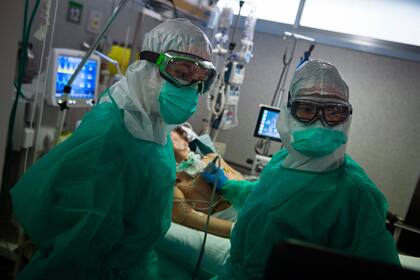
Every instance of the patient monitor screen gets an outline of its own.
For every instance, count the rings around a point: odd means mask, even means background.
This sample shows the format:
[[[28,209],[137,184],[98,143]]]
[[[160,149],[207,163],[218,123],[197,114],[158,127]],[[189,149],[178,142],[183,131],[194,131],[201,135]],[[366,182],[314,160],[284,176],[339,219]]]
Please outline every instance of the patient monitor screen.
[[[88,59],[88,60],[79,73],[74,81],[72,85],[72,89],[69,97],[75,99],[93,99],[95,96],[96,80],[98,68],[98,62],[92,59]],[[72,56],[63,55],[59,55],[57,58],[56,85],[56,97],[62,97],[64,88],[71,76],[75,71],[78,65],[81,61],[81,58]]]
[[[276,126],[277,118],[278,120],[280,109],[267,106],[260,106],[260,110],[256,127],[254,132],[254,136],[257,137],[281,142],[281,140]]]

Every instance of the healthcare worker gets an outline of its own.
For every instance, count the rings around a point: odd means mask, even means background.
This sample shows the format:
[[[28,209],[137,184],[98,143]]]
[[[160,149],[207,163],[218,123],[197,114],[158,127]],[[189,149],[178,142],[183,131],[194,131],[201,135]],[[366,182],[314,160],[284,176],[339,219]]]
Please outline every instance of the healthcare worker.
[[[219,279],[259,279],[263,277],[265,266],[272,249],[277,243],[290,239],[296,239],[340,250],[358,256],[399,265],[399,258],[393,238],[385,227],[385,219],[387,211],[387,202],[383,195],[358,164],[345,154],[352,113],[352,107],[349,102],[349,89],[339,72],[331,63],[320,60],[310,60],[297,69],[292,80],[287,108],[283,108],[278,119],[277,126],[285,148],[275,154],[256,182],[238,181],[226,181],[220,169],[203,175],[213,183],[216,177],[221,183],[216,184],[224,197],[240,208],[238,220],[232,232],[230,257],[221,270]]]
[[[28,171],[12,190],[14,213],[31,240],[37,246],[37,252],[19,275],[18,279],[158,279],[157,260],[153,248],[157,242],[163,238],[171,223],[171,211],[176,165],[169,133],[176,125],[184,122],[193,114],[200,94],[207,90],[215,76],[215,70],[211,63],[212,51],[208,38],[201,30],[185,19],[167,20],[146,35],[140,60],[129,66],[126,76],[103,94],[98,104],[86,115],[78,128],[71,137],[44,156]]]

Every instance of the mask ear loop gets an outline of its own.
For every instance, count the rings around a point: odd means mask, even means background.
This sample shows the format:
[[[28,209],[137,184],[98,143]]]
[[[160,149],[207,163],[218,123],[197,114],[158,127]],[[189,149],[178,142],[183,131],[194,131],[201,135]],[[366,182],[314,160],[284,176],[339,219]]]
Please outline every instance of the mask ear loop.
[[[145,60],[159,66],[162,62],[164,58],[165,55],[162,53],[158,53],[151,51],[143,51],[141,52],[140,53],[140,60]]]

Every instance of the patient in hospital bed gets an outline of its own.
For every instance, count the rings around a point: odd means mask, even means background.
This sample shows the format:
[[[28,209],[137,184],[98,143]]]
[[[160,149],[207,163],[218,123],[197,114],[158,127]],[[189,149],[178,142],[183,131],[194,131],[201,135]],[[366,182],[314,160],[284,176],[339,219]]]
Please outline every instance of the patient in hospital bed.
[[[200,171],[215,158],[216,153],[210,153],[201,157],[190,150],[185,134],[186,133],[179,127],[171,132],[171,138],[173,143],[175,156],[177,164],[177,173],[176,182],[174,188],[174,198],[173,205],[172,220],[177,223],[192,228],[200,230],[204,230],[212,191],[212,187],[200,177]],[[236,219],[236,210],[226,201],[220,195],[216,194],[214,201],[214,208],[210,220],[208,228],[209,233],[223,237],[229,237],[232,226]],[[221,165],[229,179],[240,180],[244,179],[242,175],[227,164],[225,161],[221,160]]]
[[[216,154],[205,152],[203,156],[190,150],[191,140],[183,128],[177,127],[171,134],[177,166],[177,175],[174,187],[174,194],[172,218],[173,222],[165,237],[157,246],[156,250],[159,260],[159,280],[178,280],[191,279],[201,248],[204,237],[204,231],[212,191],[212,187],[200,178],[200,170],[213,160]],[[216,193],[214,209],[209,221],[208,234],[203,257],[199,272],[199,279],[208,279],[217,274],[222,264],[228,256],[230,247],[230,233],[237,216],[236,210],[218,194]],[[245,178],[221,159],[221,164],[225,172],[230,179],[240,180]]]

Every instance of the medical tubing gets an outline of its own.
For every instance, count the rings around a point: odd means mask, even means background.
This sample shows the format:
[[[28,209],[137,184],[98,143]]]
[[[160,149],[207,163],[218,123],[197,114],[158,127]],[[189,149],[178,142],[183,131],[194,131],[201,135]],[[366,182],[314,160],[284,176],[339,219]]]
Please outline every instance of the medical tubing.
[[[38,146],[37,140],[40,129],[43,116],[44,106],[45,102],[42,101],[45,100],[46,92],[44,89],[42,92],[42,96],[40,104],[40,111],[38,114],[37,126],[36,126],[34,138],[35,140],[34,147],[33,151],[32,164],[37,160],[38,154],[37,152]],[[58,5],[59,0],[56,0],[55,4],[56,2],[54,13],[54,18],[53,18],[51,34],[50,40],[48,48],[48,53],[51,53],[52,46],[54,38],[56,22],[57,17]],[[48,55],[46,66],[50,65],[51,55]]]
[[[221,199],[219,199],[216,201],[211,205],[207,207],[197,207],[196,204],[198,202],[205,203],[209,203],[211,202],[207,200],[189,199],[174,199],[174,203],[177,203],[182,204],[183,207],[186,208],[185,205],[187,204],[191,205],[192,208],[194,208],[194,210],[198,210],[202,211],[210,209],[209,208],[217,206]]]
[[[29,126],[32,130],[33,126],[35,117],[35,112],[38,105],[40,103],[43,101],[43,98],[39,99],[42,94],[39,90],[40,86],[40,75],[44,65],[44,61],[45,51],[47,43],[47,36],[44,36],[44,38],[42,44],[42,49],[41,54],[40,65],[38,71],[38,77],[35,88],[35,93],[34,104],[32,107],[30,121]],[[24,172],[26,172],[28,164],[28,158],[30,149],[28,147],[25,151],[24,164]],[[48,17],[46,19],[47,24],[49,25],[51,15],[50,12],[52,8],[52,5],[49,5]],[[37,133],[35,130],[34,145],[33,149],[36,151],[35,149],[35,145],[37,137]],[[56,13],[56,11],[58,0],[56,0],[55,11]],[[51,34],[50,40],[52,40],[52,36]],[[42,91],[45,91],[45,87],[44,90]]]
[[[19,97],[24,95],[21,93],[21,88],[25,71],[27,59],[27,51],[29,36],[33,20],[36,12],[39,6],[40,0],[37,1],[33,10],[27,27],[26,28],[27,16],[27,7],[28,3],[26,0],[25,7],[25,11],[23,32],[22,45],[18,69],[18,77],[17,82],[14,83],[17,91],[17,94],[12,107],[11,116],[9,120],[9,127],[8,142],[7,144],[9,152],[11,152],[14,129],[14,126]]]
[[[204,253],[206,240],[207,238],[209,222],[210,222],[210,216],[213,212],[214,206],[214,201],[216,192],[216,188],[219,178],[220,177],[216,176],[215,181],[213,185],[213,188],[210,201],[209,203],[209,207],[207,215],[207,218],[204,230],[204,236],[202,245],[200,251],[199,257],[196,264],[194,271],[193,278],[192,277],[193,280],[197,279],[198,274],[201,264]],[[218,164],[217,168],[221,169],[221,163],[220,156],[216,155],[215,159],[214,159]]]
[[[220,199],[219,199],[213,203],[211,203],[211,199],[210,201],[206,200],[190,199],[186,199],[180,200],[182,199],[176,199],[178,200],[174,200],[174,202],[186,204],[185,203],[191,202],[191,205],[194,209],[199,210],[207,210],[212,207],[215,207],[220,201]],[[212,204],[206,207],[203,208],[195,207],[195,203],[197,202],[207,203]],[[196,176],[193,180],[192,182],[192,186],[194,189],[197,180],[199,177],[200,176]]]
[[[27,56],[27,50],[30,32],[35,15],[40,3],[40,0],[37,0],[33,9],[29,22],[27,22],[28,9],[29,1],[27,0],[25,2],[24,15],[24,20],[22,32],[22,44],[19,63],[18,66],[18,78],[16,83],[14,83],[17,91],[10,115],[8,126],[8,136],[7,140],[5,162],[3,170],[3,179],[2,186],[8,181],[8,177],[9,169],[11,165],[9,161],[10,161],[11,157],[13,141],[14,127],[16,116],[19,97],[23,95],[21,91],[21,88],[23,80],[23,76],[25,72]],[[0,188],[3,190],[4,188]]]

